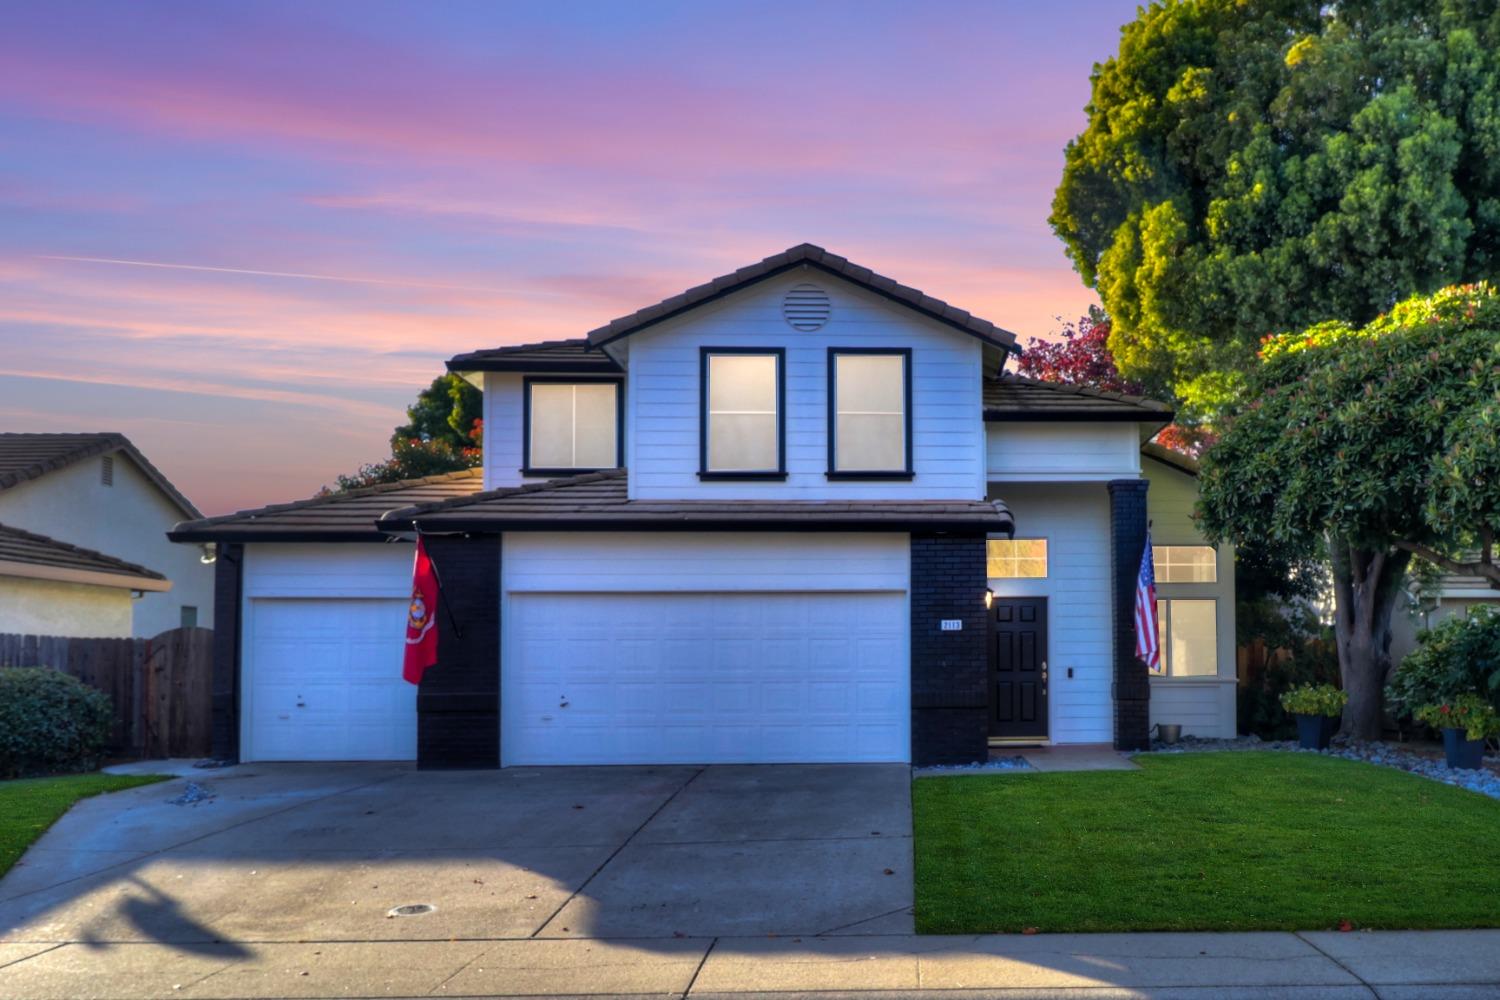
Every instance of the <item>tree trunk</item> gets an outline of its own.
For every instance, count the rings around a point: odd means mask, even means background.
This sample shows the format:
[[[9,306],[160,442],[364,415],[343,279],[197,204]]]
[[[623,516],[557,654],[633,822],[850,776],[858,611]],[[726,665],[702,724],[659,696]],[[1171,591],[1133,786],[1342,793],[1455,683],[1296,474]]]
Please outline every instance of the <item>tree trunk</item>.
[[[1389,654],[1391,617],[1412,554],[1397,548],[1365,549],[1341,539],[1330,538],[1328,544],[1332,565],[1335,594],[1335,631],[1342,684],[1349,697],[1339,734],[1351,739],[1374,740],[1381,736],[1384,687],[1391,664]]]

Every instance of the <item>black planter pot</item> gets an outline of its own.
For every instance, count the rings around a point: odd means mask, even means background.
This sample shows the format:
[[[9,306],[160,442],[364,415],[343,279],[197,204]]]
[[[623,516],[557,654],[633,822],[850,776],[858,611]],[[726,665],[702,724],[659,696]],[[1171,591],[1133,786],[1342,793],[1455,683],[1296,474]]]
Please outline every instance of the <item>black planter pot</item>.
[[[1299,744],[1303,749],[1322,750],[1327,749],[1334,734],[1337,730],[1338,717],[1334,716],[1299,714],[1295,716],[1298,729]]]
[[[1444,728],[1443,733],[1447,767],[1453,769],[1477,769],[1481,768],[1485,743],[1484,739],[1476,740],[1466,739],[1465,730],[1460,728]]]

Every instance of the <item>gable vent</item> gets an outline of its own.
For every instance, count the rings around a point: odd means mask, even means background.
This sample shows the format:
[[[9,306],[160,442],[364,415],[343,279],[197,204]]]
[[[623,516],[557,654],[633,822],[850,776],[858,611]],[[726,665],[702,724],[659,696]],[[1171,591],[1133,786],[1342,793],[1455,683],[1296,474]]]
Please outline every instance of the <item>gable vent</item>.
[[[798,331],[811,332],[821,329],[829,320],[831,305],[828,293],[815,285],[804,283],[795,286],[788,291],[783,302],[782,310],[784,318],[789,325]]]
[[[112,456],[104,456],[101,461],[101,483],[105,486],[113,486],[114,460]]]

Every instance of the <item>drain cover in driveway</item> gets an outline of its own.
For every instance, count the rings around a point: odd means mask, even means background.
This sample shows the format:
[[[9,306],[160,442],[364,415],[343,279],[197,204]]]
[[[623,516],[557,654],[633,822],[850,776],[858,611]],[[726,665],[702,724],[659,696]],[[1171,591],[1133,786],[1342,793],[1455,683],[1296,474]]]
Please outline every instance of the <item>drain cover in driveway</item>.
[[[387,916],[394,917],[424,915],[434,912],[436,907],[430,904],[410,904],[398,906],[389,910]]]

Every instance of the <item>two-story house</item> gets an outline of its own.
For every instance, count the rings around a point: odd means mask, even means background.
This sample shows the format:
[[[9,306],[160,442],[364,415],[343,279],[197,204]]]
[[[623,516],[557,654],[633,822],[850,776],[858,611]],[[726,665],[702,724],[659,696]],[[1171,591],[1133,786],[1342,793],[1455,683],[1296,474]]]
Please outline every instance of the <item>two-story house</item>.
[[[1152,721],[1181,723],[1191,734],[1234,734],[1232,553],[1205,545],[1190,519],[1197,486],[1191,462],[1144,443],[1172,418],[1161,403],[1014,377],[1004,367],[1019,348],[1010,332],[811,245],[801,245],[571,340],[474,351],[448,363],[485,391],[484,468],[180,524],[173,539],[218,542],[216,712],[218,753],[242,759],[414,759],[422,766],[712,762],[977,761],[996,743],[1146,745]],[[420,532],[442,580],[439,660],[416,689],[399,679],[414,537]],[[1132,606],[1149,520],[1153,522],[1165,662],[1155,677],[1134,655]]]

